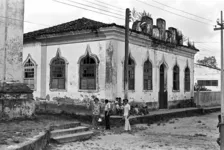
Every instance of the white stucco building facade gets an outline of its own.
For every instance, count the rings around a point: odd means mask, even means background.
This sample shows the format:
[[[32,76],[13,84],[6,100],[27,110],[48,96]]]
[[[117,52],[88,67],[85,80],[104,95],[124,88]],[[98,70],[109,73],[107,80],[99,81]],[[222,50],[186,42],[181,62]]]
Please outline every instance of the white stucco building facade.
[[[125,32],[124,27],[113,24],[106,24],[83,18],[57,26],[24,34],[24,46],[23,50],[24,70],[24,81],[31,85],[34,91],[34,96],[38,99],[48,99],[53,100],[59,97],[73,99],[74,101],[89,98],[94,95],[101,99],[105,99],[114,100],[118,97],[124,98],[124,47]],[[151,107],[156,108],[167,108],[181,101],[189,100],[194,94],[194,56],[198,50],[194,48],[176,44],[171,42],[164,42],[156,35],[150,36],[139,31],[133,30],[129,38],[129,89],[128,96],[130,101],[144,102]],[[31,66],[31,77],[25,73],[26,66]],[[152,34],[157,33],[153,26]],[[58,67],[59,63],[63,67]]]

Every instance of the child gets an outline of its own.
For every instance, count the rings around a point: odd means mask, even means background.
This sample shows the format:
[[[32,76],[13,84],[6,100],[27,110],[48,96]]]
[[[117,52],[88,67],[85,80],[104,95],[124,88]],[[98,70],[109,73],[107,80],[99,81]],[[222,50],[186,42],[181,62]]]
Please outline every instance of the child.
[[[99,129],[98,124],[98,120],[100,116],[100,112],[101,106],[100,108],[99,100],[100,99],[96,98],[94,100],[92,112],[92,123],[93,129]]]
[[[221,139],[220,136],[221,130],[220,126],[221,120],[221,115],[218,115],[218,123],[217,128],[219,128],[219,138],[217,138],[217,142],[219,145],[220,147],[221,143]]]

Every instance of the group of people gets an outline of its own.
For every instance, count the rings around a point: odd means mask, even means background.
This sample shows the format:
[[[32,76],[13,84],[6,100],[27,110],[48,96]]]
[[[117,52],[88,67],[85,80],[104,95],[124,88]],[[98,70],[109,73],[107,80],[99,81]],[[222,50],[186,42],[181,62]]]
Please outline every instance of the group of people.
[[[98,125],[102,120],[100,116],[102,110],[100,105],[99,100],[98,98],[94,98],[94,101],[92,111],[92,121],[93,129],[99,129]],[[131,108],[130,105],[128,103],[128,99],[124,99],[123,101],[123,105],[124,104],[122,108],[123,110],[123,115],[125,122],[124,129],[125,131],[129,131],[131,130],[130,121],[129,123],[130,113]],[[112,107],[110,103],[106,98],[105,101],[104,113],[105,121],[105,128],[106,130],[110,130],[110,116],[112,113]]]

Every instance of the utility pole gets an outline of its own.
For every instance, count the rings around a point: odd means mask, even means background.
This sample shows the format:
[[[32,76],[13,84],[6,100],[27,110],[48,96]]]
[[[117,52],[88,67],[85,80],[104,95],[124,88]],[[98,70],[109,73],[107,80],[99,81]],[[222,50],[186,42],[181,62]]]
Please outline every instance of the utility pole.
[[[131,15],[130,17],[130,12],[129,8],[126,9],[125,22],[125,53],[124,68],[124,99],[127,99],[128,97],[128,63],[129,47],[129,25],[130,19]]]
[[[220,23],[218,19],[217,21],[217,25],[220,26],[219,28],[215,27],[214,30],[221,30],[221,126],[220,124],[221,132],[220,134],[221,142],[220,150],[224,150],[224,93],[223,89],[224,91],[223,75],[223,31],[224,27],[223,29],[224,25],[223,20],[223,14],[221,10],[221,19],[220,17],[221,22]]]
[[[4,59],[3,64],[4,62],[3,71],[3,82],[6,82],[6,78],[7,80],[6,76],[7,68],[6,70],[7,66],[6,63],[7,65],[7,44],[8,46],[7,40],[8,36],[7,38],[8,34],[8,31],[7,33],[8,27],[8,18],[6,18],[5,19],[5,26],[4,31],[5,29],[4,34],[5,32],[4,39]],[[5,16],[7,17],[8,15],[8,1],[6,0],[5,3],[6,3],[5,6],[6,6],[5,11]]]

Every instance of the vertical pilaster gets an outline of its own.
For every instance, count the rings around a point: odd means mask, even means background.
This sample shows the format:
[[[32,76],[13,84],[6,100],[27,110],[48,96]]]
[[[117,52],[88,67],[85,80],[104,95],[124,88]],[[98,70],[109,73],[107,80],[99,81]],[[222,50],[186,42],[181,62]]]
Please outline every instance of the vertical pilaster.
[[[46,81],[47,75],[47,64],[48,66],[47,61],[47,45],[45,44],[43,45],[41,45],[41,70],[40,85],[41,83],[40,88],[40,94],[41,98],[45,98],[46,96],[46,88],[47,82],[46,84],[47,79]]]

